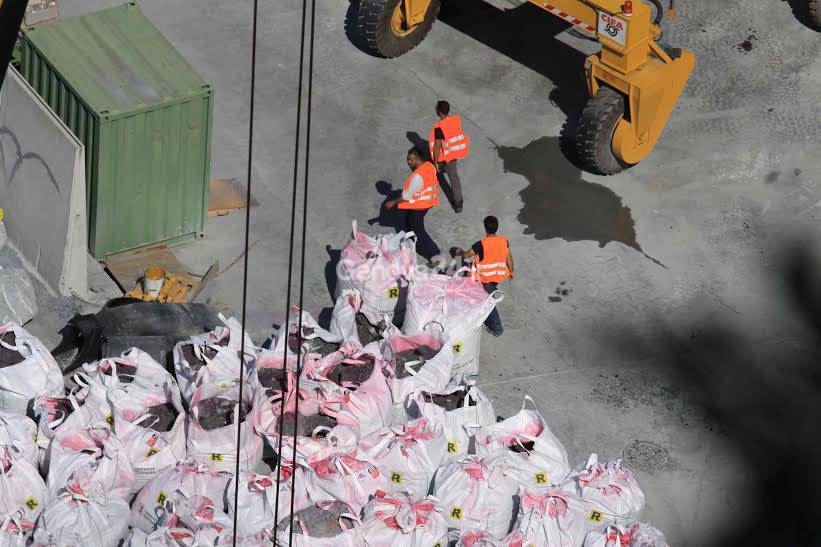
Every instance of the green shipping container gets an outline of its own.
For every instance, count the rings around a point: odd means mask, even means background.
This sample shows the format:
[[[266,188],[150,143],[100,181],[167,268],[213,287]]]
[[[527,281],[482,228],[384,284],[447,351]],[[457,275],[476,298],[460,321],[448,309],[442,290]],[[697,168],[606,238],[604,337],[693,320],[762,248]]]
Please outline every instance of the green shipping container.
[[[145,16],[134,2],[121,6],[32,28],[24,33],[21,51],[21,73],[85,145],[89,242],[90,253],[99,261],[112,254],[160,242],[176,243],[203,236],[207,214],[207,195],[210,172],[213,90]]]

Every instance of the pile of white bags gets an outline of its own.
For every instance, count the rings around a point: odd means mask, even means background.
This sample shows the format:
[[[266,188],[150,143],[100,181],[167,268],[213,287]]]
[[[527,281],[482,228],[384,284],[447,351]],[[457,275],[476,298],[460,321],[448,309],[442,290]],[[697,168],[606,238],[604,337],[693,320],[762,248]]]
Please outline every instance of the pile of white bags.
[[[504,298],[501,292],[487,293],[482,284],[467,277],[462,277],[461,270],[453,276],[418,273],[411,282],[407,299],[406,312],[402,329],[405,334],[411,335],[425,332],[430,333],[444,333],[450,340],[453,350],[453,374],[478,375],[481,335],[484,322],[493,309]]]
[[[404,313],[407,288],[415,274],[416,261],[415,248],[415,235],[411,232],[372,237],[358,230],[356,221],[353,221],[352,240],[343,248],[337,270],[336,297],[348,290],[357,289],[362,297],[361,312],[367,317],[371,324],[375,325],[387,318],[391,321],[395,314]]]
[[[41,342],[16,323],[8,323],[0,327],[0,345],[5,359],[13,358],[18,363],[0,368],[0,410],[24,414],[28,413],[36,398],[42,396],[62,396],[64,392],[64,384],[62,374],[54,358]]]

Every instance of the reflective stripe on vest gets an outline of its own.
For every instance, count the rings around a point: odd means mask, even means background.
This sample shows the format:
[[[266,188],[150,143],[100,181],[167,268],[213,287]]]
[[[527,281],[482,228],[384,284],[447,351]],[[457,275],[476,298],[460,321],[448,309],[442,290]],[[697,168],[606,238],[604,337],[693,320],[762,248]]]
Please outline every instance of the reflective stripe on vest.
[[[424,186],[412,196],[410,200],[400,203],[398,207],[401,209],[422,210],[431,208],[439,205],[439,184],[435,167],[431,162],[423,162],[405,182],[404,191],[407,192],[414,175],[419,175],[423,180]]]
[[[475,269],[473,273],[473,278],[483,283],[500,283],[510,276],[509,270],[507,264],[508,242],[506,238],[501,236],[488,236],[482,240],[483,257],[482,260],[477,260],[475,264]]]
[[[435,124],[432,129],[429,138],[431,158],[434,158],[435,134],[437,128],[441,128],[445,138],[442,142],[442,156],[438,159],[445,162],[465,158],[468,154],[468,146],[471,139],[463,134],[461,120],[458,115],[451,115]]]

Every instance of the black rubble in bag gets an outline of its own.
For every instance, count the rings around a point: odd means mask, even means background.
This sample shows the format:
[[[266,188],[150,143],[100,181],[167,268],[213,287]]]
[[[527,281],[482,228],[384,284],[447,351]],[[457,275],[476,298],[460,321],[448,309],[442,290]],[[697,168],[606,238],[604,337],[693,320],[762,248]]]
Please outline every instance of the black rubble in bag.
[[[424,366],[424,363],[437,355],[438,351],[426,345],[423,345],[418,348],[394,354],[394,373],[397,379],[405,378],[412,375],[405,368],[406,363],[410,362],[421,361],[421,363],[413,366],[414,371],[418,371],[421,366]]]
[[[211,431],[233,425],[234,411],[237,402],[219,396],[215,396],[202,400],[197,404],[198,412],[198,423],[201,428],[207,431]],[[239,411],[239,420],[241,424],[244,421],[249,410],[249,405],[243,402],[240,406]]]
[[[192,336],[211,331],[221,323],[216,310],[204,304],[173,304],[150,302],[127,298],[118,298],[109,301],[99,313],[87,315],[76,315],[60,332],[64,339],[51,353],[61,362],[59,356],[78,350],[76,357],[62,369],[64,374],[71,372],[83,364],[97,361],[104,357],[119,356],[125,348],[137,347],[146,351],[160,363],[173,370],[172,350],[175,344]]]
[[[4,368],[18,364],[24,361],[25,359],[18,351],[7,348],[4,346],[0,345],[0,368]],[[16,336],[12,330],[8,332],[0,335],[0,341],[12,346],[16,346]]]
[[[309,537],[321,539],[334,538],[344,532],[340,526],[340,519],[345,523],[348,529],[354,528],[354,521],[348,517],[343,516],[352,512],[348,505],[339,501],[334,501],[327,504],[311,506],[295,512],[293,516],[293,534],[303,535],[303,531],[297,520],[301,521],[305,526]],[[286,517],[280,521],[279,528],[284,530],[288,527],[291,517]]]
[[[287,412],[282,417],[282,431],[284,436],[293,436],[295,425],[297,436],[304,437],[311,436],[317,427],[326,427],[331,429],[337,425],[337,420],[333,417],[322,414],[307,415],[299,414],[295,416],[293,412]]]

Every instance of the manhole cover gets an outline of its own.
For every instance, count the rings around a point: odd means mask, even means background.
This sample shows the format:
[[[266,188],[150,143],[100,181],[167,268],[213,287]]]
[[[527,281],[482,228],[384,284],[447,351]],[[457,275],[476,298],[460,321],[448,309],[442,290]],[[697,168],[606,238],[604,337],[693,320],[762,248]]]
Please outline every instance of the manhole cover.
[[[665,448],[655,442],[635,440],[627,445],[623,450],[622,457],[627,466],[633,468],[646,471],[660,470],[669,462],[669,453]]]

